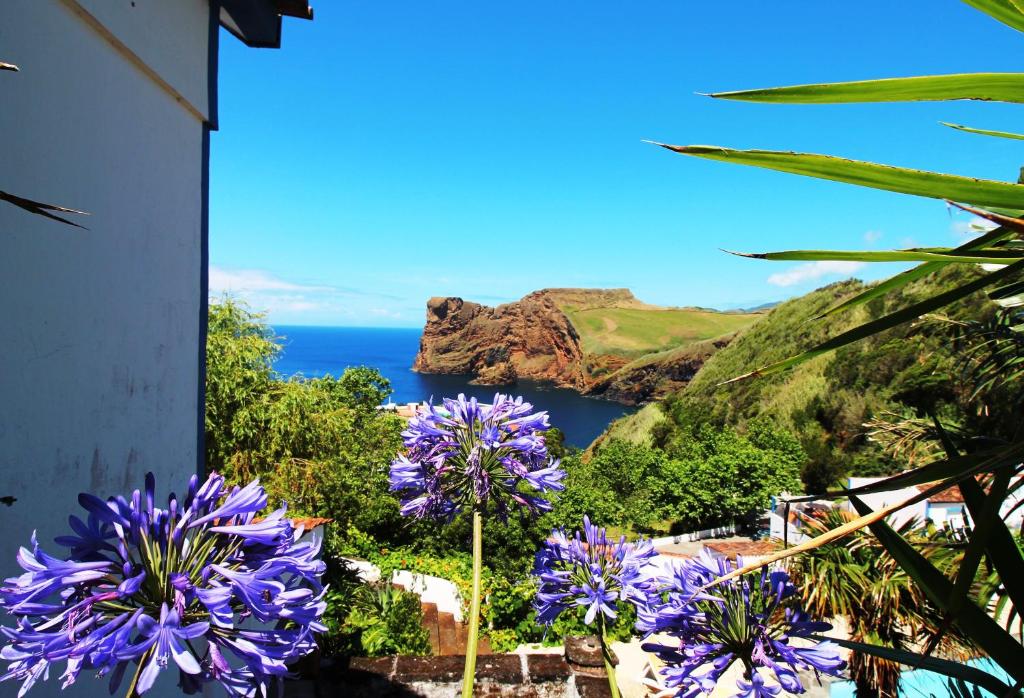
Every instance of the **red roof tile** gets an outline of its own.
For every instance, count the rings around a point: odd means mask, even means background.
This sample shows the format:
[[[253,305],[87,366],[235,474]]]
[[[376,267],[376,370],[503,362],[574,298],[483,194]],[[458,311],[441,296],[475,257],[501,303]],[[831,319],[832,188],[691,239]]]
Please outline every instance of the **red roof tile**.
[[[777,550],[779,546],[769,541],[741,541],[737,542],[705,542],[703,546],[714,552],[727,557],[730,559],[735,559],[737,555],[746,557],[761,556],[767,555]]]
[[[295,527],[301,527],[306,531],[310,531],[322,525],[333,522],[334,520],[330,518],[308,517],[292,517],[291,520]]]
[[[928,498],[928,501],[932,503],[963,503],[964,499],[959,486],[955,486],[936,494]],[[926,485],[918,485],[918,488],[921,492],[926,490],[930,487]]]

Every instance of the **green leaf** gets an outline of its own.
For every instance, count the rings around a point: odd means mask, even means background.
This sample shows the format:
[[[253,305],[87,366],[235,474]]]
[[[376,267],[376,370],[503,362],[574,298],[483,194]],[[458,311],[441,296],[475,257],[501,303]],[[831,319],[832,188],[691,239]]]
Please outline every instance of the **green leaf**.
[[[962,125],[946,122],[939,122],[943,125],[958,130],[969,133],[998,137],[1012,139],[1024,140],[1024,134],[1020,134],[1009,132],[973,128]]]
[[[917,653],[849,640],[822,636],[812,636],[814,640],[827,641],[852,650],[875,656],[905,665],[923,669],[976,684],[992,692],[997,696],[1005,696],[1010,687],[995,677],[981,670],[959,663],[922,655]]]
[[[775,261],[817,261],[822,260],[835,261],[890,262],[926,262],[931,261],[941,263],[1007,264],[1024,257],[1024,250],[987,249],[983,251],[945,252],[918,250],[855,251],[821,250],[797,250],[760,253],[745,253],[726,251],[737,256]]]
[[[923,315],[931,312],[1024,270],[1024,259],[955,288],[880,318],[856,327],[796,356],[788,358],[726,381],[729,383],[749,378],[771,374],[787,369],[827,352],[915,319]]]
[[[1017,612],[1024,610],[1024,585],[1010,580],[1024,580],[1024,560],[1012,534],[1000,518],[996,523],[987,541],[986,553],[999,575],[1000,579],[1010,583],[1003,584]],[[980,484],[971,478],[960,484],[964,500],[972,517],[976,520],[982,515],[986,496]]]
[[[848,82],[811,84],[713,93],[707,96],[715,98],[756,102],[807,104],[960,100],[964,99],[1024,103],[1024,73],[975,73],[903,77]]]
[[[997,300],[1007,298],[1024,293],[1024,281],[1020,281],[1005,285],[998,288],[994,289],[987,294],[990,299]]]
[[[947,618],[954,619],[965,605],[972,603],[969,599],[969,592],[986,549],[990,537],[998,524],[1002,524],[1000,517],[1000,507],[1005,497],[1011,474],[1004,471],[995,476],[990,493],[984,498],[978,511],[972,514],[975,524],[970,536],[969,542],[962,559],[948,603]],[[972,476],[964,481],[965,486],[968,481],[976,483]]]
[[[973,603],[967,603],[959,612],[954,620],[964,633],[983,651],[1017,681],[1024,681],[1024,648],[983,610]],[[868,526],[888,552],[916,583],[932,603],[941,610],[948,611],[948,602],[953,590],[953,584],[912,546],[883,521],[874,521]],[[869,515],[872,511],[863,501],[854,496],[849,499],[861,516]]]
[[[1002,469],[1016,467],[1024,458],[1024,442],[1015,442],[967,455],[954,454],[945,459],[935,461],[903,473],[887,477],[876,482],[852,489],[832,491],[821,494],[792,498],[785,500],[791,503],[819,500],[823,498],[834,498],[886,492],[942,481],[948,480],[947,487],[967,480],[977,474],[995,472]]]
[[[925,263],[880,282],[854,297],[834,306],[821,315],[818,319],[850,308],[859,305],[886,294],[911,282],[942,269],[944,265],[937,263]],[[987,233],[956,248],[957,252],[981,249],[1001,241],[1013,235],[1014,231],[1006,227],[999,227]],[[1020,215],[1019,211],[1014,215]]]
[[[955,459],[961,456],[952,439],[938,418],[933,411],[930,415],[937,431],[940,442],[947,455],[951,459]],[[1013,447],[1019,444],[1010,444],[1012,453]]]
[[[967,4],[989,15],[1002,23],[1024,33],[1024,13],[1019,2],[1012,0],[962,0]]]
[[[695,145],[681,146],[655,143],[664,148],[685,155],[764,168],[811,177],[919,196],[966,202],[981,206],[1017,209],[1024,209],[1024,185],[903,168],[818,154],[762,150],[740,150],[717,146]]]

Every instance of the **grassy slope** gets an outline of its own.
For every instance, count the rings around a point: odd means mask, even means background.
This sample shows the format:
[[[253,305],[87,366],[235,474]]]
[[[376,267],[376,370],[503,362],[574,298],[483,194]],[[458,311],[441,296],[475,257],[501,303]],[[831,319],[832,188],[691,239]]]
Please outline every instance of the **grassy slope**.
[[[747,420],[763,414],[792,429],[806,419],[806,411],[824,403],[831,410],[847,409],[850,415],[829,415],[829,419],[855,424],[864,416],[891,407],[892,396],[901,383],[913,378],[914,363],[929,360],[945,361],[949,358],[940,339],[920,339],[908,326],[811,360],[783,373],[723,386],[722,382],[756,368],[793,355],[854,326],[907,305],[949,285],[949,279],[978,273],[970,268],[958,268],[928,277],[891,296],[824,320],[813,319],[825,309],[865,288],[859,281],[839,282],[782,304],[744,331],[728,346],[711,357],[685,389],[668,398],[669,408],[678,420],[681,412],[698,412],[715,423],[741,425]],[[653,426],[666,420],[665,411],[657,405],[652,405],[612,424],[605,435],[650,444]],[[964,304],[947,309],[945,313],[957,316]],[[876,368],[880,356],[888,364],[882,371]],[[977,307],[980,297],[965,302]]]
[[[592,356],[609,354],[634,359],[653,352],[661,352],[730,333],[750,325],[762,315],[755,314],[728,314],[685,308],[627,308],[617,307],[574,309],[566,307],[565,312],[580,335],[584,351]]]

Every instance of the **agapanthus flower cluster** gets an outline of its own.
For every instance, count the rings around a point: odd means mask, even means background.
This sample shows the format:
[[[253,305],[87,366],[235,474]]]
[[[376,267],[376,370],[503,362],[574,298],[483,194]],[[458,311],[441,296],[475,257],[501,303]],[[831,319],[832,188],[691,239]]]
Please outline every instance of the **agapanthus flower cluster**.
[[[811,643],[810,635],[831,629],[830,624],[812,620],[798,607],[795,590],[786,572],[763,570],[710,586],[711,582],[738,568],[741,563],[714,558],[705,551],[698,557],[676,564],[659,593],[650,595],[647,604],[639,607],[637,627],[648,635],[666,633],[678,639],[673,645],[645,644],[643,649],[656,653],[667,665],[662,671],[667,686],[680,688],[676,696],[685,698],[710,693],[729,666],[738,661],[744,666],[744,678],[738,681],[738,698],[759,698],[777,695],[781,689],[796,694],[806,691],[796,673],[807,669],[836,676],[845,666],[835,645],[829,642]],[[799,645],[790,644],[792,638],[805,638]]]
[[[391,490],[402,492],[402,515],[449,520],[464,508],[486,509],[491,504],[502,518],[511,509],[521,508],[534,512],[548,511],[551,507],[547,501],[530,493],[564,489],[561,479],[565,474],[558,461],[548,457],[544,434],[549,427],[547,412],[533,412],[532,404],[498,393],[490,406],[460,394],[456,400],[445,399],[442,406],[429,406],[409,421],[408,427],[402,434],[408,453],[392,461],[390,475]]]
[[[25,574],[7,579],[0,591],[0,606],[17,619],[17,626],[0,628],[8,641],[0,656],[10,664],[0,680],[21,680],[21,696],[63,662],[63,688],[73,684],[84,669],[108,677],[112,694],[129,674],[128,695],[147,693],[162,670],[177,667],[180,685],[186,693],[197,693],[206,682],[219,682],[231,697],[264,694],[270,679],[288,674],[287,664],[315,649],[313,633],[326,630],[319,621],[326,607],[321,579],[325,564],[319,559],[319,542],[300,540],[301,533],[280,509],[260,520],[255,517],[267,506],[267,496],[258,482],[226,489],[223,477],[213,474],[201,485],[193,475],[183,501],[171,494],[164,509],[156,506],[153,474],[149,474],[143,491],[104,500],[83,492],[78,501],[88,514],[85,518],[70,516],[71,533],[54,541],[69,551],[63,558],[45,553],[33,533],[30,549],[22,548],[17,558]]]
[[[538,623],[552,624],[563,610],[573,607],[586,607],[584,621],[588,626],[600,617],[606,620],[616,619],[619,601],[634,603],[645,602],[658,569],[650,560],[657,554],[649,540],[645,539],[629,544],[623,536],[616,542],[609,541],[605,529],[594,526],[587,516],[583,518],[583,535],[578,530],[571,538],[560,529],[554,531],[536,556],[534,574],[539,578],[540,586],[534,601]]]

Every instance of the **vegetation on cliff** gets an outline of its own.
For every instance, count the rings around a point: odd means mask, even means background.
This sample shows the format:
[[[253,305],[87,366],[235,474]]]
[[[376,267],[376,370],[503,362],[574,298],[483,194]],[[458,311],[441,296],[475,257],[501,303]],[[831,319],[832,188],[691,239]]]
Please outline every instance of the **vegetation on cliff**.
[[[863,283],[853,280],[833,284],[782,304],[740,334],[730,344],[710,357],[689,383],[659,403],[612,424],[600,442],[622,439],[670,452],[678,442],[705,425],[734,428],[744,432],[754,420],[766,420],[795,435],[806,455],[801,477],[808,492],[821,492],[846,475],[883,475],[906,466],[885,456],[884,447],[892,437],[877,420],[927,419],[933,413],[945,423],[970,430],[979,420],[993,421],[993,415],[1009,413],[998,409],[980,410],[973,404],[955,339],[960,319],[992,317],[994,310],[981,296],[971,296],[943,310],[943,315],[925,317],[807,361],[791,369],[756,380],[722,384],[736,376],[787,357],[850,328],[920,300],[938,289],[952,288],[980,274],[972,268],[955,267],[903,287],[899,291],[825,321],[816,320],[825,310],[865,290]],[[994,428],[1008,432],[1012,424]]]

